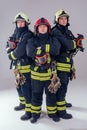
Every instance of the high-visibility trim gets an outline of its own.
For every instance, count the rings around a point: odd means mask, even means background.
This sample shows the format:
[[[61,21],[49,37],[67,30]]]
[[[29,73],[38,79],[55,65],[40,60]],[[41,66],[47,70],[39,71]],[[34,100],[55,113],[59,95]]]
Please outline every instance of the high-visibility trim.
[[[57,110],[60,111],[66,110],[66,106],[62,107],[57,107]]]
[[[35,110],[40,110],[41,108],[41,106],[35,106],[31,105],[31,108]]]
[[[25,98],[23,97],[19,97],[20,103],[24,105],[25,105]]]
[[[70,58],[68,57],[66,57],[66,61],[69,62],[70,62]]]
[[[26,113],[27,112],[31,112],[31,108],[25,108]]]
[[[25,104],[26,107],[31,107],[31,104]]]
[[[54,106],[54,107],[47,106],[47,110],[54,110],[58,107]]]
[[[77,41],[73,40],[74,45],[74,49],[76,49],[76,42]]]
[[[46,73],[43,73],[35,72],[31,70],[31,74],[36,76],[45,77],[46,75],[46,77],[51,75],[51,68],[50,71]]]
[[[37,71],[39,67],[37,66],[35,66],[34,69],[34,71]]]
[[[49,52],[50,52],[50,45],[48,44],[46,44],[46,50],[44,51]]]
[[[21,104],[25,105],[25,101],[20,101]]]
[[[58,62],[57,65],[57,70],[66,72],[70,72],[71,66],[71,64],[69,64]]]
[[[35,106],[31,105],[31,113],[36,113],[37,114],[41,113],[41,106]]]
[[[19,100],[25,100],[25,98],[23,97],[19,97]]]
[[[66,105],[66,101],[60,101],[62,102],[57,102],[57,105]]]
[[[18,65],[17,67],[20,71],[22,73],[27,73],[31,71],[30,69],[30,65],[22,66]]]
[[[51,72],[52,74],[51,69],[49,72],[49,69],[47,73],[40,73],[32,71],[31,72],[31,78],[37,80],[43,81],[48,80],[50,80]]]
[[[40,111],[31,110],[31,113],[36,113],[37,114],[41,113],[41,109]]]
[[[11,54],[11,58],[14,60],[18,59],[14,56],[13,52],[9,53]]]
[[[41,54],[42,50],[41,52],[41,49],[37,49],[36,55],[37,53],[37,55]]]
[[[57,112],[57,110],[53,111],[47,111],[48,114],[53,114]]]

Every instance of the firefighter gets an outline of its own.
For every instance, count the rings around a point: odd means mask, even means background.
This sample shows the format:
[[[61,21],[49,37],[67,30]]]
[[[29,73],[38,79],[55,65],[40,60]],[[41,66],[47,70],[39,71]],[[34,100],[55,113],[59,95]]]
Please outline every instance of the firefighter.
[[[31,66],[31,75],[32,93],[32,101],[31,110],[32,114],[31,123],[33,123],[37,122],[37,119],[40,118],[42,104],[43,98],[43,92],[45,89],[46,99],[46,105],[48,116],[54,121],[59,121],[59,118],[56,113],[57,112],[56,105],[56,98],[55,94],[51,94],[48,89],[49,83],[50,85],[51,70],[50,66],[52,57],[54,55],[58,55],[59,53],[60,48],[60,44],[58,40],[50,35],[50,28],[51,28],[50,24],[48,20],[44,18],[41,18],[37,20],[34,26],[35,32],[35,36],[31,39],[28,41],[27,48],[27,55],[32,58],[33,62],[33,64]]]
[[[61,44],[61,48],[60,53],[56,58],[57,64],[57,69],[58,75],[60,79],[61,83],[61,85],[57,93],[57,106],[58,114],[61,118],[66,119],[71,119],[72,117],[72,115],[67,113],[66,108],[66,106],[71,108],[72,104],[66,104],[66,100],[65,100],[67,89],[67,88],[69,81],[71,73],[71,71],[73,67],[73,63],[72,56],[73,52],[75,52],[77,47],[76,43],[76,39],[72,33],[68,28],[69,24],[69,16],[67,12],[61,9],[59,10],[55,13],[55,17],[54,22],[55,24],[53,28],[52,29],[52,35],[53,35],[58,39]]]
[[[21,120],[29,120],[27,119],[31,118],[31,113],[30,109],[31,101],[31,87],[30,70],[30,66],[32,61],[31,58],[29,59],[26,54],[26,46],[28,39],[32,37],[33,35],[33,34],[28,27],[29,23],[30,25],[30,21],[27,16],[27,15],[21,12],[19,12],[15,17],[14,22],[16,26],[16,27],[13,34],[9,38],[7,42],[6,49],[6,50],[8,54],[9,59],[11,60],[11,64],[10,69],[13,69],[14,72],[16,77],[17,92],[18,92],[20,103],[18,107],[17,105],[14,109],[17,111],[20,110],[25,109],[25,113],[22,117],[21,115]],[[22,75],[22,80],[20,76]]]

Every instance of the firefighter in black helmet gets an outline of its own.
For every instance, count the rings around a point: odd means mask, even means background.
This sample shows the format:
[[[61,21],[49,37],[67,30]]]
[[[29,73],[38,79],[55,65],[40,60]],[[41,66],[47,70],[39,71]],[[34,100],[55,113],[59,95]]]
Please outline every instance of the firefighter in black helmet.
[[[54,120],[55,121],[59,121],[59,118],[56,113],[57,112],[56,105],[56,98],[55,94],[51,94],[48,89],[48,87],[50,83],[51,70],[50,66],[51,62],[51,56],[59,54],[60,44],[56,38],[52,37],[51,38],[50,32],[50,28],[51,28],[50,24],[48,20],[44,18],[41,18],[37,20],[34,26],[35,32],[35,36],[31,39],[28,41],[27,48],[27,55],[32,58],[33,62],[33,64],[31,66],[31,75],[32,93],[32,101],[31,110],[32,114],[31,123],[35,123],[40,116],[41,112],[42,101],[43,97],[43,92],[45,88],[46,98],[46,104],[48,116]]]
[[[58,114],[61,118],[68,119],[72,118],[72,115],[67,113],[66,110],[66,105],[68,105],[68,107],[72,106],[72,104],[66,104],[66,100],[65,100],[67,89],[68,84],[69,82],[71,71],[73,67],[73,63],[72,56],[73,52],[77,51],[76,50],[76,41],[74,36],[70,30],[68,29],[69,23],[69,16],[67,12],[61,9],[59,10],[55,13],[55,20],[54,18],[55,25],[52,29],[52,35],[53,35],[60,41],[61,45],[60,55],[56,57],[57,65],[58,76],[59,76],[61,83],[61,85],[57,93],[57,104]]]
[[[27,16],[27,15],[21,12],[19,12],[15,17],[14,22],[16,25],[16,27],[13,34],[9,39],[7,42],[6,49],[6,50],[8,54],[9,59],[11,60],[11,64],[10,68],[14,70],[17,74],[16,73],[16,78],[20,78],[18,74],[19,71],[21,76],[22,75],[25,79],[22,83],[21,85],[18,81],[18,79],[16,79],[17,90],[19,97],[20,103],[18,107],[17,105],[14,109],[17,111],[20,110],[25,109],[25,113],[21,118],[21,120],[26,120],[30,118],[31,116],[30,105],[31,107],[31,89],[30,72],[30,65],[32,61],[31,58],[29,59],[26,54],[26,48],[27,40],[33,36],[33,34],[28,28],[29,23],[30,25],[30,21]]]

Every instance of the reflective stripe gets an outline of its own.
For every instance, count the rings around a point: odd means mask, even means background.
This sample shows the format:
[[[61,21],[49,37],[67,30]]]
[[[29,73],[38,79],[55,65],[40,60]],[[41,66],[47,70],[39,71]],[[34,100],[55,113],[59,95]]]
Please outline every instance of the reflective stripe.
[[[18,59],[14,56],[13,52],[12,51],[11,54],[11,58],[14,60]]]
[[[37,53],[38,55],[41,54],[41,49],[37,49],[36,55]]]
[[[66,101],[61,101],[63,102],[57,102],[57,105],[66,105]]]
[[[70,58],[66,57],[66,61],[69,62],[70,62]]]
[[[57,65],[57,70],[66,72],[70,72],[71,66],[71,64],[61,63],[58,62]]]
[[[22,66],[18,65],[17,67],[20,71],[22,73],[27,73],[31,71],[30,69],[30,65]]]
[[[27,112],[31,112],[31,104],[25,104],[25,111]]]
[[[50,45],[48,44],[46,44],[46,52],[50,52]]]
[[[49,114],[53,114],[57,112],[57,106],[52,106],[54,107],[50,106],[47,106],[47,113]]]
[[[25,98],[23,97],[19,97],[20,102],[21,104],[25,104]]]
[[[32,71],[31,72],[31,78],[37,80],[43,81],[50,80],[51,72],[52,74],[51,69],[49,71],[49,68],[47,73],[40,73]]]
[[[74,49],[76,49],[76,42],[77,41],[73,40],[74,45]]]
[[[31,105],[31,112],[34,113],[38,114],[41,113],[41,106],[35,106]]]
[[[62,107],[57,107],[58,112],[59,111],[66,110],[66,106]]]

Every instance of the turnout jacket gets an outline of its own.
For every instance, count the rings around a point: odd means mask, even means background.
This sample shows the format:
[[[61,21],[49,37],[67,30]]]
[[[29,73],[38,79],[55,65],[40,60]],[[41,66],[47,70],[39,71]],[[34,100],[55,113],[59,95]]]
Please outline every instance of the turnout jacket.
[[[71,71],[72,63],[73,65],[72,55],[74,51],[75,53],[76,49],[76,43],[75,38],[71,31],[68,29],[68,25],[66,26],[64,26],[57,24],[52,28],[52,35],[56,37],[59,41],[61,45],[60,53],[57,57],[56,55],[57,66],[57,70],[59,71],[66,72],[70,72]]]
[[[12,34],[13,39],[15,39],[14,43],[16,41],[17,41],[17,45],[15,49],[10,49],[9,55],[8,55],[10,60],[11,60],[11,68],[16,69],[14,68],[18,68],[19,69],[21,73],[26,73],[30,72],[30,65],[32,61],[31,58],[27,57],[26,52],[26,46],[28,39],[32,37],[33,35],[33,34],[28,28],[28,26],[26,26],[22,28],[17,28],[16,26],[16,28],[13,35]],[[10,48],[8,43],[7,42],[6,50],[8,50]],[[8,51],[6,52],[8,53]]]
[[[27,55],[32,58],[33,62],[33,64],[31,66],[31,78],[37,80],[43,81],[45,80],[49,80],[50,78],[51,72],[50,65],[52,60],[52,56],[54,56],[55,54],[55,56],[59,54],[60,49],[60,45],[59,41],[55,38],[52,36],[48,34],[50,33],[42,34],[39,33],[32,38],[28,40],[27,49],[26,47],[27,51]],[[36,57],[38,54],[38,52],[41,56],[44,55],[46,53],[50,54],[49,55],[49,57],[47,63],[46,63],[42,65],[38,66],[36,61]],[[37,48],[40,47],[40,49]]]

